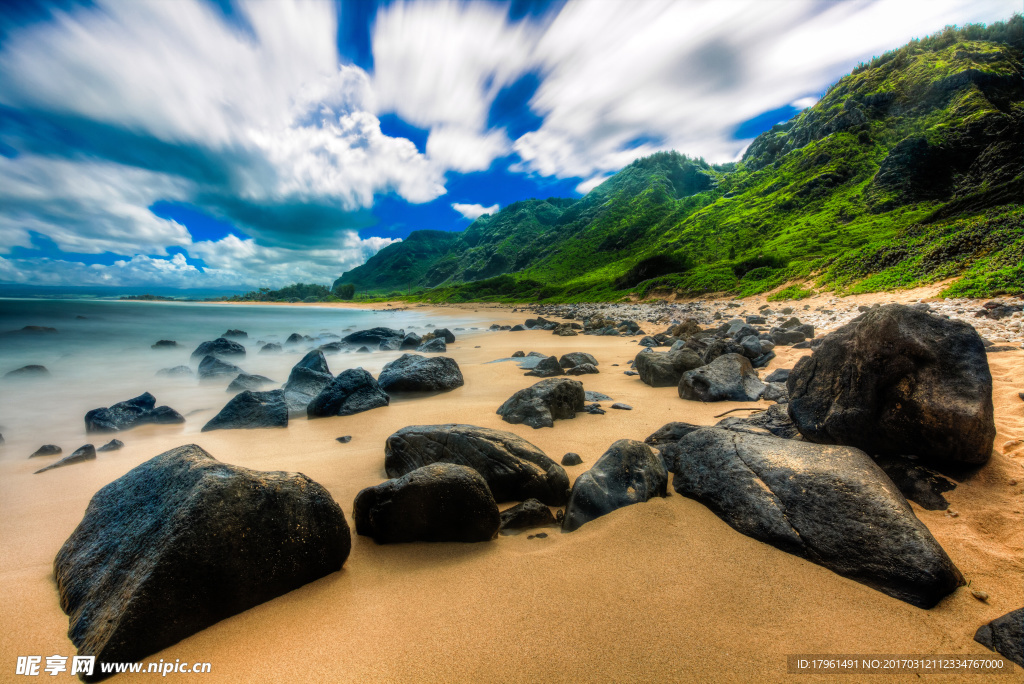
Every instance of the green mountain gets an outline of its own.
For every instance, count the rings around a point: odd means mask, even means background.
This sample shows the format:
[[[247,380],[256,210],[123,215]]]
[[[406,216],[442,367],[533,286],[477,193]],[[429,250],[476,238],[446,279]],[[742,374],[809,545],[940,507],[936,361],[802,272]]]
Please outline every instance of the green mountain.
[[[823,287],[843,293],[874,291],[955,278],[948,294],[983,296],[1000,293],[1024,293],[1024,85],[1021,15],[1006,22],[949,29],[877,57],[834,84],[817,104],[756,138],[738,164],[714,165],[672,151],[637,160],[580,199],[528,200],[511,204],[494,215],[481,217],[463,232],[417,231],[340,277],[335,284],[353,283],[360,293],[402,294],[431,301],[484,299],[570,301],[618,299],[627,295],[727,293],[747,295],[776,290],[775,298],[798,298]]]

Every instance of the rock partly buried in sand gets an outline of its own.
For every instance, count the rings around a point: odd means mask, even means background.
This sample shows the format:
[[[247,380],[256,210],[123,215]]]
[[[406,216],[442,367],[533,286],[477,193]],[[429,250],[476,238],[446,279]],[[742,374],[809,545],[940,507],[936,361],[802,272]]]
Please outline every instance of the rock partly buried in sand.
[[[572,368],[584,364],[589,364],[597,367],[599,364],[595,357],[588,353],[582,352],[571,352],[561,356],[558,360],[559,365],[563,368]]]
[[[949,505],[943,494],[956,488],[956,484],[940,474],[921,465],[919,460],[913,457],[889,456],[875,456],[875,461],[889,477],[906,498],[917,503],[927,510],[946,510]]]
[[[766,432],[781,438],[790,439],[797,437],[799,433],[789,416],[785,406],[777,404],[763,411],[756,412],[744,417],[731,416],[723,419],[714,426],[741,432],[752,432],[756,434],[762,434]]]
[[[38,474],[50,470],[90,460],[96,459],[96,448],[91,444],[85,444],[71,454],[58,461],[35,472],[34,474]]]
[[[420,344],[416,349],[417,352],[432,353],[441,353],[446,352],[446,344],[443,338],[439,337],[434,337]]]
[[[598,368],[588,363],[583,363],[565,370],[565,375],[575,376],[593,374],[597,374],[600,372]]]
[[[574,483],[562,525],[563,531],[571,532],[588,522],[622,507],[646,501],[654,497],[667,495],[667,473],[661,459],[649,446],[639,441],[622,439],[614,442],[589,470],[578,477]]]
[[[63,452],[60,446],[50,444],[45,444],[40,447],[33,453],[28,458],[50,456],[57,455]]]
[[[634,367],[644,383],[653,387],[661,387],[678,386],[683,373],[700,367],[704,365],[700,356],[694,351],[689,348],[676,351],[660,352],[641,352],[634,358]]]
[[[159,370],[156,374],[159,377],[193,377],[195,374],[189,366],[183,365],[172,367]]]
[[[101,489],[92,499],[81,523],[59,551],[53,564],[62,608],[70,617],[69,635],[81,655],[94,655],[99,662],[138,661],[224,619],[340,569],[350,552],[351,535],[342,510],[322,486],[299,473],[256,471],[220,462],[196,445],[186,445],[158,455]],[[93,679],[102,678],[98,663]]]
[[[98,452],[107,452],[119,450],[123,448],[124,444],[121,440],[117,439],[112,439],[107,443],[97,449]]]
[[[288,424],[288,412],[284,390],[276,390],[260,392],[248,390],[243,391],[231,399],[220,412],[204,425],[202,432],[224,429],[286,428]]]
[[[33,364],[24,366],[20,368],[7,372],[3,378],[22,379],[49,377],[50,373],[45,366]]]
[[[996,619],[978,629],[974,637],[975,641],[1000,654],[1024,668],[1024,608],[1019,608]]]
[[[500,526],[500,518],[497,505],[483,477],[471,467],[449,463],[434,463],[412,471],[400,477],[360,491],[355,498],[353,513],[357,533],[371,537],[379,544],[422,541],[443,542],[471,542],[488,541],[494,538]]]
[[[235,375],[242,373],[241,369],[233,364],[224,361],[212,355],[208,355],[203,358],[198,367],[198,377],[201,379],[214,379],[222,376]]]
[[[507,422],[514,424],[525,424],[536,429],[544,427],[553,427],[553,420],[574,418],[577,411],[583,411],[585,394],[581,382],[567,378],[549,378],[517,392],[502,404],[497,413]]]
[[[384,366],[377,380],[382,390],[389,393],[396,392],[426,392],[451,390],[464,385],[464,378],[458,365],[454,359],[447,357],[427,357],[420,355],[407,353]]]
[[[307,404],[306,411],[309,418],[351,415],[377,408],[388,406],[390,402],[390,396],[382,390],[371,374],[360,367],[343,371],[315,397]]]
[[[544,378],[558,376],[564,374],[563,368],[560,365],[556,357],[552,356],[548,356],[535,365],[532,370],[523,374],[526,376],[540,377]]]
[[[981,464],[989,459],[995,435],[991,376],[981,336],[969,325],[896,304],[876,308],[826,336],[811,356],[800,359],[787,379],[790,415],[804,437],[813,442],[855,446],[873,455],[916,454],[929,459]]]
[[[852,447],[828,446],[706,427],[682,438],[673,467],[675,491],[702,502],[734,529],[919,607],[930,608],[963,583],[963,577],[884,472],[863,452]]]
[[[250,374],[242,372],[228,385],[226,392],[238,392],[246,390],[258,390],[268,384],[275,384],[274,381],[262,375]]]
[[[583,463],[582,459],[577,453],[573,452],[568,452],[564,454],[561,460],[561,465],[566,466],[574,466],[579,465]]]
[[[430,463],[453,463],[473,468],[484,477],[496,501],[522,501],[533,497],[548,505],[557,506],[564,505],[568,497],[569,481],[564,469],[529,442],[509,432],[462,424],[408,426],[389,436],[385,445],[385,470],[389,477],[399,477]]]
[[[231,340],[222,337],[215,340],[202,342],[191,354],[191,359],[202,358],[209,355],[220,357],[242,357],[246,355],[245,347],[240,344]]]
[[[683,373],[678,384],[678,393],[681,398],[706,402],[719,401],[757,401],[765,391],[765,386],[758,378],[749,360],[738,354],[726,354],[718,357],[708,365]]]
[[[500,533],[504,535],[513,534],[521,530],[542,527],[553,527],[559,525],[549,508],[537,499],[529,499],[500,513]]]
[[[85,415],[86,433],[111,432],[126,430],[144,424],[177,424],[185,422],[184,416],[168,406],[155,407],[155,396],[147,392],[142,395],[106,408],[93,409]]]

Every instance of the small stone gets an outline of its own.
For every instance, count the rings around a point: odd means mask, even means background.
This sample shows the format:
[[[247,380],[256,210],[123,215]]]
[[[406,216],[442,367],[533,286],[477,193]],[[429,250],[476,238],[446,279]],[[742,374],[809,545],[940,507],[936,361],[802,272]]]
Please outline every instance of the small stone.
[[[124,447],[124,443],[118,439],[113,439],[96,450],[99,452],[106,452],[119,450]]]
[[[976,589],[972,589],[971,594],[977,599],[981,601],[986,602],[989,597],[989,593]]]
[[[336,438],[336,441],[343,444],[348,443],[351,441],[352,437],[350,435],[347,435]]]
[[[581,458],[578,454],[573,452],[569,452],[564,455],[561,460],[561,464],[564,466],[572,466],[579,465],[583,462]]]
[[[532,535],[528,535],[527,539],[532,539],[537,538],[541,539],[549,537],[547,533],[541,532],[543,533],[539,533]]]
[[[951,509],[947,509],[946,511],[946,515],[953,518],[959,517],[959,513],[956,511]]]
[[[632,406],[619,402],[611,404],[611,408],[615,409],[624,410],[632,410],[633,408]]]
[[[640,374],[637,371],[629,370],[623,372],[625,373],[624,374],[628,376],[635,376]]]

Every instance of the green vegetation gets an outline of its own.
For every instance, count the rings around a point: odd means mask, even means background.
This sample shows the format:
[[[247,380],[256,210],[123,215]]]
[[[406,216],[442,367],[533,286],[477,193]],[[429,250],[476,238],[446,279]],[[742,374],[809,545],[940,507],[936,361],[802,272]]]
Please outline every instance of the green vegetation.
[[[119,297],[120,300],[131,301],[177,301],[175,298],[166,296],[147,294],[143,294],[141,295],[127,295]]]
[[[266,287],[228,298],[224,301],[241,302],[301,302],[310,303],[332,301],[337,301],[337,298],[333,296],[326,286],[316,284],[296,283],[277,290],[271,290]]]
[[[554,198],[518,202],[477,220],[463,232],[417,231],[336,280],[335,287],[351,283],[362,293],[424,301],[614,301],[626,298],[723,293],[744,296],[769,292],[773,300],[799,299],[818,289],[842,294],[903,288],[954,278],[946,294],[972,297],[1023,292],[1024,113],[1021,15],[1004,22],[947,29],[870,60],[833,85],[819,103],[755,138],[739,164],[715,165],[671,151],[637,160],[579,200]]]

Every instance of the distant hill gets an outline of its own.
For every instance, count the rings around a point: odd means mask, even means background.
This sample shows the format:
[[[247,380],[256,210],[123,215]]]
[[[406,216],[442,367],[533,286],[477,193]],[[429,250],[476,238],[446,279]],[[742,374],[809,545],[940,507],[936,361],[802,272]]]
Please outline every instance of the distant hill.
[[[979,296],[1024,292],[1024,180],[1024,78],[1021,16],[1003,23],[943,31],[871,60],[837,82],[817,104],[756,138],[738,164],[714,165],[671,151],[637,160],[580,199],[534,199],[511,204],[492,216],[482,216],[463,232],[417,231],[340,277],[335,284],[352,283],[362,293],[402,293],[428,300],[467,301],[477,299],[573,301],[618,299],[626,295],[729,293],[748,295],[787,287],[777,296],[799,298],[820,287],[846,292],[875,291],[958,277],[948,293]]]

